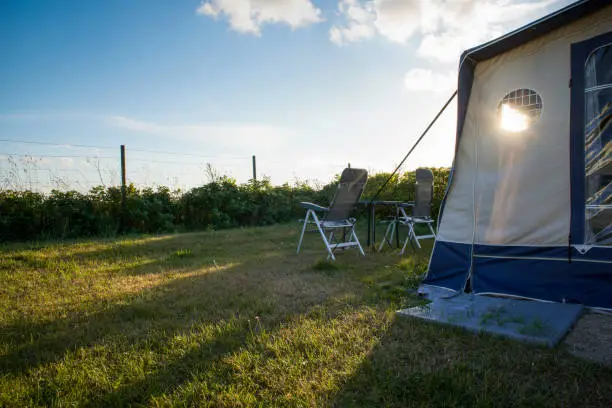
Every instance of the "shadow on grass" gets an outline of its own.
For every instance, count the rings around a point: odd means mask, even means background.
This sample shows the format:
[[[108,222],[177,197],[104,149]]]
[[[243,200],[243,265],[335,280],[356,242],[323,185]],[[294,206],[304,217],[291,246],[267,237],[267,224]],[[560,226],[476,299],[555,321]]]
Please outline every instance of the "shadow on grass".
[[[283,365],[285,359],[296,359],[291,353],[278,355],[269,347],[284,340],[280,333],[296,327],[292,325],[303,317],[310,319],[324,318],[318,324],[325,325],[334,320],[378,304],[381,298],[364,293],[354,294],[349,287],[340,286],[335,292],[316,298],[310,296],[308,301],[300,300],[301,291],[285,290],[287,297],[284,301],[277,303],[276,307],[288,307],[284,313],[267,315],[264,336],[269,342],[256,339],[258,330],[254,319],[249,322],[241,321],[237,326],[221,332],[208,342],[202,343],[183,356],[139,380],[126,383],[117,389],[93,396],[87,406],[110,406],[150,404],[154,401],[181,405],[234,406],[242,405],[253,398],[262,398],[256,403],[263,407],[278,404],[285,405],[289,402],[276,383],[295,380],[287,378],[271,367],[284,367],[288,372],[307,364],[313,340],[301,337],[310,331],[305,331],[300,335],[298,329],[295,337],[284,337],[291,345],[291,349],[301,355],[304,361],[294,361],[292,366]],[[340,268],[331,276],[317,269],[315,264],[299,272],[305,278],[310,274],[318,280],[325,279],[321,288],[342,279],[342,272],[350,275],[351,271]],[[251,350],[253,353],[246,352],[248,371],[242,366],[236,367],[224,359],[239,351]],[[331,338],[342,335],[332,329],[328,334]],[[299,381],[308,381],[307,377],[302,377]],[[324,344],[316,344],[324,348]],[[329,342],[335,341],[327,338]]]
[[[90,347],[123,332],[137,340],[149,327],[143,323],[153,319],[174,329],[187,326],[191,323],[192,319],[187,318],[190,311],[187,303],[182,301],[193,297],[189,296],[181,298],[181,294],[185,294],[195,287],[199,287],[208,283],[214,286],[214,281],[219,279],[212,276],[216,273],[212,271],[205,275],[176,279],[165,285],[148,290],[144,293],[125,300],[119,304],[113,304],[109,307],[100,306],[102,310],[92,313],[73,313],[68,318],[38,323],[23,322],[19,321],[2,328],[2,337],[5,342],[20,345],[8,354],[0,356],[0,371],[16,373],[40,365],[56,361],[61,358],[65,352],[82,347]],[[176,313],[182,314],[183,318],[180,322],[167,320]],[[193,318],[204,317],[196,313]],[[206,306],[199,300],[198,305]]]
[[[306,267],[295,257],[279,264],[279,258],[289,255],[277,248],[272,240],[268,246],[258,243],[259,252],[248,246],[256,244],[238,242],[238,247],[230,248],[235,254],[217,262],[213,258],[214,251],[192,251],[183,256],[176,248],[187,248],[191,237],[173,236],[162,241],[153,241],[141,246],[140,251],[131,253],[131,257],[141,257],[143,253],[154,253],[157,257],[145,264],[122,268],[120,274],[138,274],[164,270],[172,272],[168,283],[144,290],[132,296],[112,300],[110,306],[103,302],[94,306],[98,311],[90,312],[84,310],[56,320],[33,323],[25,319],[0,327],[2,342],[21,345],[14,350],[0,357],[0,371],[15,372],[57,360],[65,351],[93,344],[118,333],[133,331],[133,337],[137,338],[147,327],[141,323],[153,318],[164,322],[175,329],[178,323],[171,318],[178,315],[184,327],[195,319],[225,319],[248,308],[249,313],[260,314],[271,312],[270,300],[266,288],[266,278],[276,280],[276,284],[290,277],[281,269],[288,265],[298,269]],[[292,305],[287,304],[281,311]],[[296,299],[301,299],[298,293]]]
[[[122,382],[116,390],[101,389],[89,390],[86,385],[82,391],[91,405],[110,406],[145,402],[153,395],[162,394],[188,380],[194,372],[206,372],[212,363],[243,344],[250,333],[249,319],[259,316],[264,317],[270,330],[275,330],[283,322],[304,314],[314,307],[325,303],[328,298],[342,296],[353,289],[346,279],[336,275],[332,276],[312,270],[311,263],[314,259],[295,256],[293,249],[273,250],[279,245],[273,239],[264,244],[258,243],[257,249],[232,248],[239,253],[234,256],[235,264],[226,268],[201,268],[202,253],[184,256],[171,266],[178,268],[170,281],[97,307],[93,312],[84,310],[71,314],[67,317],[40,323],[32,323],[25,319],[0,327],[2,342],[9,345],[7,353],[0,356],[0,372],[18,377],[34,375],[45,377],[45,371],[34,373],[38,369],[56,363],[63,364],[70,359],[78,361],[74,354],[83,350],[87,353],[99,347],[111,347],[113,358],[132,349],[162,348],[175,337],[187,336],[198,325],[220,326],[214,329],[215,334],[208,337],[192,350],[175,360],[166,361],[142,379]],[[150,248],[142,247],[145,252],[158,252],[161,259],[148,264],[149,268],[166,267],[166,255],[175,253],[175,248],[183,248],[186,242],[184,237],[174,237],[164,240],[164,246],[153,240]],[[57,391],[63,387],[51,378],[42,378],[30,396],[31,400],[44,405],[58,400]],[[134,274],[140,266],[124,273]]]
[[[476,335],[457,328],[447,327],[409,317],[396,316],[395,320],[378,344],[362,363],[359,369],[330,400],[330,405],[340,407],[414,407],[464,406],[468,407],[513,406],[612,406],[612,370],[573,358],[561,349],[549,349],[498,338],[485,334]],[[565,374],[580,372],[580,377]]]
[[[223,378],[223,374],[214,371],[213,366],[221,359],[244,345],[248,339],[251,332],[251,327],[246,319],[241,319],[229,323],[226,327],[216,330],[215,336],[207,339],[177,359],[162,365],[152,372],[134,381],[126,381],[115,389],[98,390],[95,394],[89,396],[88,401],[84,406],[96,407],[146,405],[151,399],[171,392],[179,386],[193,379],[195,375],[207,375],[212,382],[227,382],[230,378]],[[186,332],[180,332],[176,335],[188,334]]]

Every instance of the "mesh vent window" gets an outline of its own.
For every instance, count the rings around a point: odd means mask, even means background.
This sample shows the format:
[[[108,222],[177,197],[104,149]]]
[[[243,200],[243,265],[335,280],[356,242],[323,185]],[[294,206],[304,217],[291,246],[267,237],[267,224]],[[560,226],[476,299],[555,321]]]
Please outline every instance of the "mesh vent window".
[[[498,113],[500,121],[500,127],[504,130],[511,132],[519,132],[525,130],[535,123],[540,117],[543,106],[542,99],[538,93],[530,89],[523,88],[514,90],[505,95],[498,107]]]

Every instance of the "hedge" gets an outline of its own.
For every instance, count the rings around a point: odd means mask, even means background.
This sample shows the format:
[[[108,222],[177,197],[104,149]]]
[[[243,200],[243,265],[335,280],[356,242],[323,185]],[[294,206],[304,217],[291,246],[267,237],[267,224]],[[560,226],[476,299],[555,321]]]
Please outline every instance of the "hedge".
[[[238,184],[233,179],[222,177],[215,181],[185,192],[173,191],[166,187],[137,189],[132,185],[128,186],[125,209],[122,208],[120,187],[96,187],[85,193],[54,190],[47,194],[28,191],[0,190],[0,241],[15,241],[102,236],[110,236],[120,233],[156,233],[268,225],[296,220],[304,217],[304,210],[299,206],[299,202],[306,201],[327,205],[333,196],[336,180],[320,188],[303,183],[274,186],[267,180]],[[380,195],[381,199],[409,201],[413,199],[414,172],[407,172],[393,178]],[[437,216],[448,178],[449,168],[433,169],[435,177],[435,188],[432,208],[433,216]],[[379,173],[370,176],[364,194],[364,198],[372,197],[390,174]],[[362,207],[357,211],[364,213]]]

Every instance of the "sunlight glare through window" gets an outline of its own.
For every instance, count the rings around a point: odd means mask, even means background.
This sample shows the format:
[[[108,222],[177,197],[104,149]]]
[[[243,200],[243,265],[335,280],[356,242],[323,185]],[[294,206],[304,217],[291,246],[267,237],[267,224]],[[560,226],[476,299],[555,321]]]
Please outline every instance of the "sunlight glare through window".
[[[509,132],[516,133],[524,131],[537,122],[541,114],[543,105],[542,99],[538,93],[533,90],[525,88],[520,88],[512,91],[506,94],[498,106],[498,113],[499,125],[502,130]]]
[[[501,122],[500,124],[502,129],[511,132],[520,132],[526,130],[529,126],[530,119],[527,115],[523,113],[518,109],[516,109],[507,104],[503,104],[501,114]]]

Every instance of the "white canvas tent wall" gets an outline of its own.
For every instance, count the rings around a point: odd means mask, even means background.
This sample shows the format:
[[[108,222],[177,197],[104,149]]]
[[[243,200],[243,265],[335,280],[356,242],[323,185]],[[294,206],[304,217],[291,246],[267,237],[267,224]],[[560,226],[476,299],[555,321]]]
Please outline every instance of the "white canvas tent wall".
[[[453,169],[439,220],[439,231],[424,284],[479,293],[493,293],[560,302],[575,302],[595,307],[612,308],[612,239],[592,236],[592,213],[597,210],[598,230],[612,227],[612,5],[609,0],[587,0],[578,2],[499,39],[467,51],[462,56],[459,74],[457,144]],[[502,100],[512,90],[533,89],[541,98],[540,117],[523,132],[509,132],[500,127],[499,107]],[[594,193],[589,186],[592,180],[592,148],[598,156],[597,188]],[[597,145],[585,141],[594,122],[597,128]],[[594,72],[599,82],[592,84]]]

